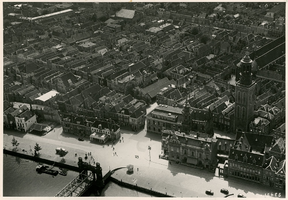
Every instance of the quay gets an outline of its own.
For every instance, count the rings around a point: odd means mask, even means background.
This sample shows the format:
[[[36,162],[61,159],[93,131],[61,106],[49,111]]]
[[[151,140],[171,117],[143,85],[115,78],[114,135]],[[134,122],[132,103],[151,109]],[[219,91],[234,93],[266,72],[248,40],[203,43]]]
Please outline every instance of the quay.
[[[109,170],[102,178],[102,168],[100,172],[97,172],[93,169],[97,169],[97,165],[94,167],[90,165],[82,166],[76,166],[69,164],[58,162],[44,158],[39,157],[25,154],[25,153],[8,150],[4,148],[3,153],[9,155],[37,162],[55,166],[58,167],[63,168],[74,171],[79,172],[79,175],[70,182],[56,194],[55,197],[77,197],[82,196],[89,190],[96,190],[98,194],[110,180],[111,181],[121,186],[141,192],[148,194],[152,196],[161,197],[171,197],[171,196],[163,193],[152,190],[143,186],[132,184],[127,181],[118,180],[118,179],[112,176],[117,170],[122,171],[122,173],[127,175],[125,170],[120,170],[128,167],[120,167],[113,170]],[[95,179],[95,172],[97,176]],[[81,163],[82,159],[79,159]],[[98,168],[101,166],[98,164]]]

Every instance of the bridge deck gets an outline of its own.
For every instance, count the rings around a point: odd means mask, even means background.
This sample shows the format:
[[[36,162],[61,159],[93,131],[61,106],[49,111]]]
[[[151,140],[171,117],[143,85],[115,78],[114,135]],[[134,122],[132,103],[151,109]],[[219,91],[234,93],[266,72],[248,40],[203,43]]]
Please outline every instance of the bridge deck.
[[[93,174],[91,173],[90,172],[87,176],[85,175],[79,175],[69,183],[59,192],[54,196],[58,197],[76,197],[80,196],[91,186],[93,178]]]

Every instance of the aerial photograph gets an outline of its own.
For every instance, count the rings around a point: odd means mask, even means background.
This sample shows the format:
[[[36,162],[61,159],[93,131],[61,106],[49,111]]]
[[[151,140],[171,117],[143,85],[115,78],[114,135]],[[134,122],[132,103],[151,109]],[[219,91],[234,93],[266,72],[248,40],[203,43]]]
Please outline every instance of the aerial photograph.
[[[3,197],[95,197],[201,198],[286,198],[286,193],[285,78],[285,12],[286,2],[232,2],[131,2],[43,2],[39,1],[23,2],[7,2],[2,2],[3,43],[3,136],[2,185]]]

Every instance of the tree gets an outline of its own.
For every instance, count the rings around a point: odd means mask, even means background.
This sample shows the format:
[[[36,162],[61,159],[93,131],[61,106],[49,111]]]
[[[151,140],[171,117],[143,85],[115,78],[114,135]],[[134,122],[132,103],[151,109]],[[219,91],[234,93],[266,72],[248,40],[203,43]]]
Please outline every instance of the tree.
[[[38,155],[40,150],[42,150],[41,146],[37,143],[36,143],[34,147],[34,152],[35,156]]]
[[[204,44],[206,44],[210,39],[208,35],[204,35],[200,38],[200,42]]]
[[[17,148],[19,144],[19,143],[13,136],[12,142],[13,148],[14,146],[17,151]]]
[[[196,27],[194,27],[191,32],[193,35],[197,35],[199,32],[198,28]]]
[[[97,15],[94,13],[91,18],[92,21],[96,22],[97,20]]]

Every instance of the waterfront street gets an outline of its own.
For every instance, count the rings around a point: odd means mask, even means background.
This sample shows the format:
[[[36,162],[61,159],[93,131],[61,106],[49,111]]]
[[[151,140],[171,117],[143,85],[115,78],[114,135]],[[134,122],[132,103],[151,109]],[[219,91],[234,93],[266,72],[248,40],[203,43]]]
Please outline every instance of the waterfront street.
[[[62,147],[70,152],[64,157],[66,164],[77,165],[78,157],[84,157],[85,153],[91,152],[96,162],[100,162],[103,171],[103,175],[110,169],[126,166],[130,164],[134,165],[134,174],[130,175],[126,175],[126,170],[120,170],[115,173],[113,177],[124,180],[128,182],[144,186],[148,188],[150,187],[160,192],[167,193],[170,195],[180,197],[205,197],[205,190],[211,189],[214,193],[214,197],[225,197],[220,192],[220,188],[227,188],[235,196],[240,193],[248,197],[256,197],[263,198],[267,193],[271,193],[275,194],[276,190],[254,183],[230,177],[226,179],[216,176],[211,172],[188,167],[174,163],[169,164],[167,160],[159,159],[159,155],[161,151],[161,136],[150,133],[146,133],[146,130],[143,130],[138,133],[122,130],[121,138],[124,137],[124,142],[119,141],[114,147],[118,155],[113,155],[113,150],[111,145],[101,145],[92,143],[88,140],[80,141],[75,136],[62,133],[62,127],[57,127],[47,135],[41,136],[13,131],[5,131],[4,136],[4,148],[9,149],[13,148],[11,143],[13,136],[19,141],[18,151],[24,149],[29,153],[31,148],[33,149],[36,142],[42,147],[41,156],[58,162],[62,158],[55,154],[55,148]],[[87,161],[94,164],[89,155]],[[150,160],[148,146],[151,147]]]
[[[84,158],[85,153],[91,152],[95,161],[101,164],[103,175],[109,171],[119,167],[124,167],[130,164],[134,165],[134,173],[128,176],[125,169],[116,171],[113,177],[134,184],[148,188],[152,188],[157,191],[179,197],[206,197],[205,190],[211,189],[214,193],[214,197],[225,197],[220,192],[220,188],[228,189],[230,193],[234,193],[234,197],[241,193],[248,197],[257,197],[261,198],[266,197],[266,193],[274,194],[279,191],[254,183],[230,177],[226,179],[218,177],[214,173],[199,169],[189,167],[174,163],[169,164],[167,160],[159,159],[159,155],[161,151],[161,136],[153,133],[147,133],[146,128],[138,133],[121,129],[121,139],[124,138],[124,141],[118,141],[114,146],[114,151],[111,144],[100,145],[91,142],[87,139],[80,142],[76,136],[62,132],[62,127],[57,126],[54,130],[43,136],[34,135],[32,134],[6,130],[4,133],[4,148],[9,149],[13,148],[11,143],[13,136],[19,141],[18,151],[24,149],[29,153],[31,148],[33,151],[36,141],[42,147],[41,156],[59,162],[62,158],[55,154],[55,148],[60,147],[65,148],[69,153],[64,157],[66,164],[77,165],[79,155]],[[216,130],[214,136],[233,137],[231,134],[221,132]],[[147,110],[147,114],[158,105],[153,103]],[[92,158],[88,156],[87,162],[93,163]],[[148,146],[151,146],[150,156]],[[114,156],[113,151],[114,152],[118,154]]]

